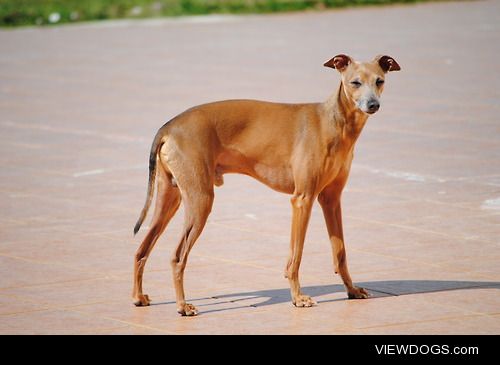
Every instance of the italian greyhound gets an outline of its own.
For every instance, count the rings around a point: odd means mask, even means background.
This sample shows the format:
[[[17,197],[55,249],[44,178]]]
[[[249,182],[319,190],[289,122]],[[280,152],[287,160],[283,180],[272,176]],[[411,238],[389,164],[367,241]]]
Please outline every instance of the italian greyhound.
[[[364,289],[353,285],[347,266],[341,215],[341,194],[349,175],[355,143],[370,115],[378,111],[387,71],[400,71],[400,66],[391,56],[378,56],[370,62],[357,62],[347,55],[339,54],[323,65],[335,69],[341,74],[341,82],[336,92],[323,103],[289,104],[249,100],[227,100],[196,106],[176,116],[159,129],[152,144],[149,160],[149,181],[146,201],[133,233],[138,231],[151,204],[156,183],[157,193],[152,223],[135,256],[133,300],[137,307],[151,304],[148,295],[143,294],[142,285],[145,264],[156,242],[183,201],[185,209],[185,220],[183,232],[171,260],[178,313],[184,316],[195,316],[198,312],[193,304],[186,303],[183,283],[184,273],[189,253],[202,231],[212,208],[214,197],[214,186],[222,186],[225,173],[238,173],[251,176],[278,192],[290,194],[293,214],[289,255],[284,275],[290,282],[292,303],[297,307],[310,307],[316,304],[312,297],[302,294],[299,282],[299,270],[306,231],[313,203],[317,197],[323,212],[332,248],[335,273],[340,273],[349,298],[367,298],[370,294]]]

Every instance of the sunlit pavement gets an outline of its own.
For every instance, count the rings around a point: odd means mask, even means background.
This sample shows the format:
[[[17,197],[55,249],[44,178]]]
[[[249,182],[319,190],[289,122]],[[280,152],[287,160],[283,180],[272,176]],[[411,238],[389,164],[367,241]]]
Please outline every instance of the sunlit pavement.
[[[31,334],[198,334],[244,333],[325,334],[500,334],[500,111],[498,82],[500,70],[500,1],[476,1],[242,17],[211,17],[170,20],[124,21],[44,28],[0,30],[0,333]],[[131,301],[133,255],[146,230],[133,237],[132,229],[145,199],[149,148],[156,130],[171,117],[195,104],[227,98],[248,98],[291,102],[322,101],[335,90],[340,79],[335,71],[322,67],[323,62],[341,52],[366,61],[381,53],[395,57],[403,71],[388,75],[380,112],[371,117],[357,145],[351,176],[343,198],[344,224],[349,266],[354,280],[373,294],[369,300],[348,300],[338,276],[334,275],[330,248],[320,209],[315,207],[308,232],[301,269],[301,284],[318,302],[318,306],[306,309],[291,306],[288,285],[283,275],[289,245],[290,199],[242,175],[226,176],[224,186],[216,189],[215,207],[205,231],[192,252],[186,273],[187,299],[201,310],[198,318],[182,318],[176,314],[169,258],[182,230],[182,212],[178,213],[153,252],[145,271],[145,291],[153,299],[153,306],[136,309]]]

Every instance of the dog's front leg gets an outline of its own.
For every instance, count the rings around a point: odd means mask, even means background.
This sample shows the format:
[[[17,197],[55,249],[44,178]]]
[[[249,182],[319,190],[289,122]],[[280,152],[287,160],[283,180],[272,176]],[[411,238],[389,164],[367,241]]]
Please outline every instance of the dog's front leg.
[[[299,270],[303,249],[306,231],[310,216],[314,197],[307,194],[295,193],[291,199],[293,212],[292,219],[290,254],[285,274],[289,281],[291,289],[292,303],[297,307],[310,307],[316,304],[310,297],[302,294],[301,292],[299,280]]]
[[[335,269],[335,273],[339,273],[347,290],[348,296],[351,299],[364,299],[369,297],[368,293],[365,289],[354,286],[348,270],[343,232],[340,196],[340,189],[333,187],[331,187],[326,189],[319,195],[318,200],[322,208],[329,236],[331,244]]]

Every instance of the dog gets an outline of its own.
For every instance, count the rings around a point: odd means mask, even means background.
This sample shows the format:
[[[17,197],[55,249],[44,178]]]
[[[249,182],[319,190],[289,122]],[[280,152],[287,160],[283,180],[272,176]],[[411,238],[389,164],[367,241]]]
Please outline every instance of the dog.
[[[196,106],[176,116],[159,129],[152,144],[149,160],[149,180],[146,202],[134,230],[135,235],[145,218],[152,201],[155,183],[158,190],[151,226],[135,255],[133,301],[137,307],[151,304],[148,295],[143,294],[142,281],[145,264],[156,242],[183,201],[185,209],[185,219],[183,233],[171,259],[178,314],[192,316],[199,314],[194,305],[186,303],[183,282],[184,273],[189,253],[203,229],[211,210],[214,198],[214,186],[222,186],[225,173],[238,173],[251,176],[278,192],[290,194],[293,213],[290,250],[285,272],[290,284],[292,303],[297,307],[310,307],[316,304],[314,300],[300,291],[299,270],[306,231],[313,203],[317,198],[322,208],[332,248],[335,273],[339,273],[347,290],[348,298],[368,298],[369,294],[365,289],[354,286],[348,270],[343,234],[341,208],[341,193],[347,181],[353,157],[354,146],[369,116],[378,111],[387,72],[401,70],[395,59],[386,55],[375,57],[371,62],[357,62],[347,55],[339,54],[323,65],[335,69],[342,75],[338,90],[323,103],[289,104],[249,100],[227,100]]]

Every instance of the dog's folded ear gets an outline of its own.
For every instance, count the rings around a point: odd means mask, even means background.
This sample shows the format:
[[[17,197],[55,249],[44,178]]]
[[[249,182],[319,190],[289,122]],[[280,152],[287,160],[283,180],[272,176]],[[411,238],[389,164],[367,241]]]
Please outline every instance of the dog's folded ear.
[[[392,71],[397,71],[401,70],[401,69],[398,63],[392,57],[385,55],[380,55],[376,57],[375,58],[375,62],[377,62],[384,72],[385,73]]]
[[[352,59],[348,56],[343,54],[339,54],[331,59],[325,63],[324,64],[325,67],[328,67],[336,69],[339,71],[343,71],[352,61]]]

